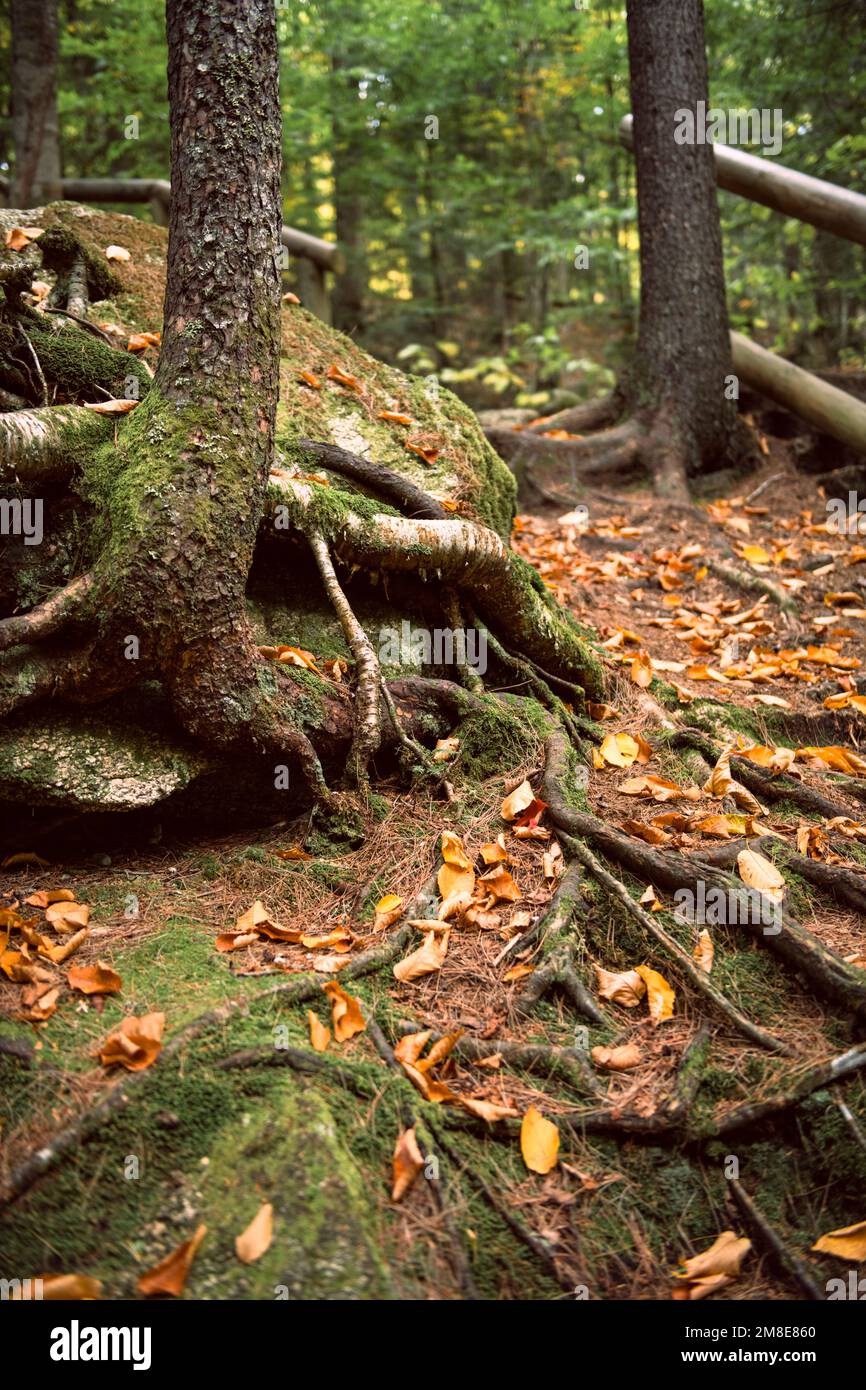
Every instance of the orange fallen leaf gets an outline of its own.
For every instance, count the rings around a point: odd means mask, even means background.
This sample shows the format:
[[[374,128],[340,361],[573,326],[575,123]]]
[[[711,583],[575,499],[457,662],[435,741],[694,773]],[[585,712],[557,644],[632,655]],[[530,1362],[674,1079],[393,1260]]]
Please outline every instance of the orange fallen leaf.
[[[378,418],[390,422],[408,426],[415,424],[415,422],[411,416],[393,411],[385,410],[379,413]]]
[[[822,1236],[812,1247],[814,1251],[831,1254],[855,1263],[866,1261],[866,1221],[862,1221],[851,1226],[834,1230]]]
[[[44,229],[34,227],[26,228],[15,226],[10,229],[5,238],[5,244],[7,248],[16,251],[21,250],[31,242],[43,234]]]
[[[145,1297],[161,1294],[179,1296],[183,1291],[194,1259],[207,1231],[206,1225],[201,1224],[190,1239],[186,1241],[159,1263],[140,1277],[137,1282],[138,1291]]]
[[[326,374],[328,379],[339,383],[350,389],[360,393],[362,389],[362,384],[358,378],[346,372],[337,365],[332,363],[329,366]]]
[[[109,1035],[102,1045],[100,1059],[106,1067],[119,1065],[130,1071],[142,1071],[155,1062],[162,1048],[162,1037],[165,1021],[165,1013],[154,1012],[140,1017],[130,1016],[124,1019],[119,1028]]]
[[[404,905],[402,897],[392,894],[387,894],[377,902],[372,930],[377,932],[385,929],[399,919],[403,912]]]
[[[646,985],[650,1020],[656,1025],[671,1018],[673,1014],[675,999],[675,991],[661,974],[647,966],[636,966],[636,972]]]
[[[432,466],[438,457],[440,452],[439,448],[431,446],[426,446],[415,440],[406,440],[404,447],[420,458],[426,464]]]
[[[607,999],[629,1008],[637,1007],[646,991],[647,985],[637,970],[622,972],[610,972],[599,966],[594,964],[600,998]]]
[[[358,999],[349,994],[333,981],[321,986],[331,1001],[334,1037],[337,1042],[344,1042],[367,1028]]]
[[[95,1301],[101,1298],[102,1282],[89,1276],[77,1274],[44,1274],[30,1281],[30,1287],[37,1283],[41,1286],[41,1300],[46,1301]],[[26,1295],[20,1290],[11,1294],[11,1301],[22,1301]]]
[[[70,987],[87,995],[116,993],[122,989],[122,978],[103,961],[99,960],[95,965],[71,967],[66,980]]]
[[[45,921],[51,925],[58,932],[71,932],[87,925],[90,917],[90,910],[89,905],[62,901],[48,906],[45,911]]]
[[[399,1202],[412,1185],[424,1166],[424,1159],[418,1145],[414,1126],[401,1132],[398,1136],[395,1146],[392,1162],[392,1184],[391,1199],[395,1202]]]
[[[264,1203],[245,1230],[235,1240],[235,1248],[238,1259],[247,1264],[257,1261],[270,1247],[273,1237],[273,1208],[271,1203]]]
[[[599,1066],[611,1071],[625,1071],[640,1065],[642,1058],[640,1048],[635,1044],[627,1044],[613,1047],[599,1046],[592,1048],[591,1053],[592,1060]]]
[[[55,890],[46,890],[33,893],[25,899],[26,905],[44,909],[59,902],[75,902],[75,893],[68,889],[57,889]]]
[[[312,1010],[307,1010],[307,1018],[311,1044],[315,1052],[324,1052],[328,1047],[331,1037],[331,1030],[321,1023],[318,1017]]]

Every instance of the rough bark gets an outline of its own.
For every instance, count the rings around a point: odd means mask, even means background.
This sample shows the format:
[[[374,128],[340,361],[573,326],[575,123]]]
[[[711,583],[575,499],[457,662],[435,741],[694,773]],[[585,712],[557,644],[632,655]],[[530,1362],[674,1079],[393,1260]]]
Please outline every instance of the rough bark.
[[[735,403],[725,398],[725,376],[731,372],[721,238],[712,147],[709,143],[677,144],[674,138],[678,112],[707,100],[708,86],[701,0],[657,0],[654,4],[632,3],[628,6],[629,51],[640,236],[641,294],[638,343],[629,391],[638,410],[650,410],[663,424],[656,441],[659,469],[676,454],[690,473],[702,472],[724,458],[735,419]]]
[[[15,164],[10,203],[17,207],[30,207],[60,197],[60,160],[56,95],[56,75],[58,51],[58,29],[57,0],[12,0],[12,105]]]

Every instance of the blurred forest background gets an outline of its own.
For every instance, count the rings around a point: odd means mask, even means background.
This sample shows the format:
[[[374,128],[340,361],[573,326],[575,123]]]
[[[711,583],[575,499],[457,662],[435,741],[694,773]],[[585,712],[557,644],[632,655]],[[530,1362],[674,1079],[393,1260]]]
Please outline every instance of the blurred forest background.
[[[476,408],[502,404],[544,408],[566,391],[583,400],[612,383],[636,327],[638,278],[634,169],[616,133],[629,104],[625,13],[590,0],[276,0],[283,61],[284,219],[295,227],[341,244],[348,268],[332,287],[333,321],[379,356],[415,372],[436,372]],[[866,8],[862,0],[708,0],[706,14],[711,103],[726,108],[780,108],[785,132],[779,163],[866,193]],[[63,176],[166,178],[169,169],[163,0],[61,0],[58,93]],[[866,254],[862,248],[720,191],[731,325],[807,367],[864,366]],[[0,172],[8,172],[11,140],[8,12],[0,27],[6,57],[0,89]],[[575,268],[581,246],[588,251],[588,266]]]

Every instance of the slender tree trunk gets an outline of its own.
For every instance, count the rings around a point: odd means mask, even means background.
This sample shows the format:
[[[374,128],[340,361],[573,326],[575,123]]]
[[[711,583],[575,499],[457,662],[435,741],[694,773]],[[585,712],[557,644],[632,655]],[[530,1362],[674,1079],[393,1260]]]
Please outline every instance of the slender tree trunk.
[[[726,455],[735,421],[735,403],[725,397],[725,377],[731,372],[721,235],[711,143],[676,143],[677,113],[708,99],[702,0],[631,0],[627,9],[640,238],[641,295],[638,348],[629,390],[636,410],[654,415],[657,441],[656,468],[698,473],[720,463]]]
[[[364,289],[366,277],[363,231],[363,199],[359,182],[361,162],[359,130],[361,115],[355,80],[345,72],[345,62],[342,55],[333,55],[331,62],[334,85],[334,99],[332,120],[335,226],[337,241],[346,258],[346,269],[337,277],[332,294],[332,310],[334,325],[342,331],[356,332],[364,326]]]
[[[56,92],[58,49],[57,0],[12,0],[12,107],[15,160],[14,176],[10,193],[10,206],[20,208],[36,206],[62,197]]]

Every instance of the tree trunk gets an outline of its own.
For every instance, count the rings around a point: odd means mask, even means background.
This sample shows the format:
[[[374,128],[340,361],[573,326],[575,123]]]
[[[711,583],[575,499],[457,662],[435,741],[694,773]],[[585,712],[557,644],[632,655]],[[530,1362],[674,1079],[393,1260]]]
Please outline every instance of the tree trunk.
[[[363,202],[361,189],[358,182],[360,163],[358,156],[360,139],[358,128],[362,119],[356,81],[345,70],[346,64],[342,55],[334,54],[331,61],[332,77],[335,87],[332,121],[332,150],[336,239],[345,256],[347,263],[342,274],[337,277],[332,294],[332,313],[335,326],[343,332],[357,333],[364,325],[365,260],[363,234]]]
[[[655,416],[655,471],[674,475],[679,466],[694,474],[719,464],[725,457],[735,420],[735,402],[725,397],[725,378],[731,371],[721,240],[712,145],[707,143],[678,144],[674,139],[678,113],[708,99],[702,0],[633,0],[628,6],[629,54],[637,178],[641,281],[639,336],[630,389],[635,409]]]
[[[57,0],[12,0],[12,107],[15,156],[14,178],[10,196],[10,206],[21,208],[36,206],[62,197],[56,92],[58,49]]]

